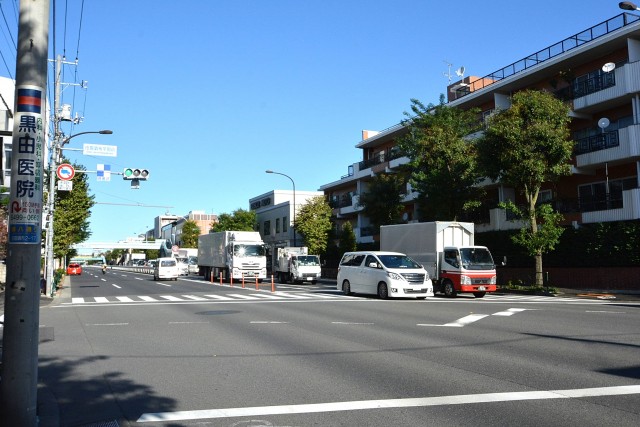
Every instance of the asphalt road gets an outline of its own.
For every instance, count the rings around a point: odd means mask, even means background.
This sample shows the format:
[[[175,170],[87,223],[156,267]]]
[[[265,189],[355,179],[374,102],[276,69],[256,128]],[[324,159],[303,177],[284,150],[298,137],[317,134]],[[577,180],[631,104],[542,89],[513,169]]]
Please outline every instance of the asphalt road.
[[[39,379],[58,405],[60,426],[76,426],[113,421],[112,425],[189,426],[393,426],[499,426],[503,425],[636,426],[640,417],[640,303],[615,302],[569,298],[514,296],[461,297],[456,299],[392,300],[340,295],[332,282],[315,285],[279,285],[274,293],[269,285],[219,286],[192,277],[159,283],[146,275],[86,268],[84,275],[71,277],[69,290],[41,310],[41,339],[39,350]]]

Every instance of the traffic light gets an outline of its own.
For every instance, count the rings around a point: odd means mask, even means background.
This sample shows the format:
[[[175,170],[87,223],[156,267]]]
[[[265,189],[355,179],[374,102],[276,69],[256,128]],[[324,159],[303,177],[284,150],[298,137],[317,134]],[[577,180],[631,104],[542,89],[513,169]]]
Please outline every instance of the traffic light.
[[[125,168],[123,172],[123,179],[126,180],[145,180],[148,178],[149,172],[147,169],[133,168]]]

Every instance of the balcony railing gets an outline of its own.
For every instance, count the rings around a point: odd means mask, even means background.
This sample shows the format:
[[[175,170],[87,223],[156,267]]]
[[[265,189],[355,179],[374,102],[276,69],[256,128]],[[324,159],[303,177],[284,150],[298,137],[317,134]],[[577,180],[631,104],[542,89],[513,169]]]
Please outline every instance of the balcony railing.
[[[619,146],[620,142],[619,139],[618,130],[606,132],[579,139],[576,141],[575,152],[576,155],[589,153]]]
[[[359,162],[359,170],[363,170],[385,162],[388,162],[397,158],[402,157],[402,153],[398,147],[393,147],[382,152],[378,153],[373,157],[363,161]]]
[[[623,199],[622,194],[610,194],[605,195],[588,197],[583,197],[579,198],[580,212],[588,212],[599,211],[623,208]]]
[[[623,13],[612,18],[565,39],[498,70],[490,74],[469,83],[472,88],[477,91],[484,88],[555,57],[610,33],[640,20],[640,16],[627,13]]]

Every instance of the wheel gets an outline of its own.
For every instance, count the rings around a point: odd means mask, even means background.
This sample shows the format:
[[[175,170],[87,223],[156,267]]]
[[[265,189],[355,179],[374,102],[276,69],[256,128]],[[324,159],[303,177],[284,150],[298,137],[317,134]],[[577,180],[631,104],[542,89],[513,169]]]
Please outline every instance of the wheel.
[[[476,298],[483,298],[485,296],[486,292],[475,292],[473,293]]]
[[[349,295],[351,294],[350,285],[349,281],[347,280],[345,280],[342,285],[342,288],[344,295]]]
[[[316,280],[312,280],[311,283],[313,285],[314,285],[318,282]]]
[[[456,297],[457,293],[451,281],[446,281],[444,284],[444,292],[447,297],[452,298]]]
[[[388,299],[389,295],[388,294],[388,289],[386,284],[382,282],[378,284],[378,291],[377,293],[379,298],[382,299]]]

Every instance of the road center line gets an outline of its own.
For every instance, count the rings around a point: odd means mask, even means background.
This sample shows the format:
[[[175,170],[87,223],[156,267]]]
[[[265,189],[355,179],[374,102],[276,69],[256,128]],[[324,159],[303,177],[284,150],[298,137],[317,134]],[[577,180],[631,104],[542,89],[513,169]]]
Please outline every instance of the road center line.
[[[329,412],[373,409],[438,406],[532,400],[555,399],[640,394],[640,385],[562,390],[519,392],[495,393],[417,398],[356,401],[293,405],[251,407],[153,413],[146,413],[141,415],[137,422],[158,422],[190,420],[213,418],[222,418],[256,416]]]

